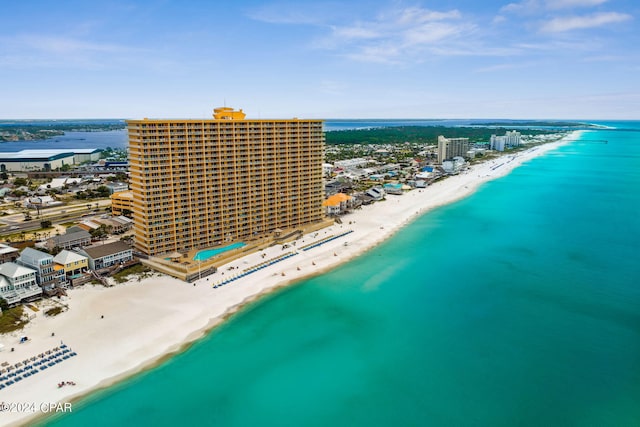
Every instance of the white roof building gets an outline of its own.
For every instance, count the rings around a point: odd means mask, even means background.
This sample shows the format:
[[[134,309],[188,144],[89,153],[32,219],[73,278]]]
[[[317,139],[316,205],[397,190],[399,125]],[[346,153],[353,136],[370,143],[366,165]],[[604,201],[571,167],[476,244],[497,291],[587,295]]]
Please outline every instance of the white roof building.
[[[81,262],[88,259],[87,257],[72,251],[67,250],[63,250],[53,258],[55,263],[63,265],[67,265],[76,262]]]
[[[353,158],[351,159],[350,159],[335,161],[334,164],[335,167],[348,168],[361,167],[367,165],[369,162],[369,160],[364,158]]]
[[[66,165],[78,164],[94,158],[98,160],[101,150],[93,148],[81,149],[70,148],[68,149],[27,149],[16,152],[0,152],[0,170],[13,171],[46,170],[53,170]]]
[[[15,304],[23,300],[41,297],[43,290],[37,285],[36,278],[36,271],[30,268],[25,267],[12,262],[8,262],[0,265],[0,297],[4,298],[9,304]]]
[[[74,178],[64,177],[62,178],[53,178],[50,183],[40,185],[38,190],[58,189],[62,188],[66,185],[70,185],[77,184],[81,182],[81,178]]]

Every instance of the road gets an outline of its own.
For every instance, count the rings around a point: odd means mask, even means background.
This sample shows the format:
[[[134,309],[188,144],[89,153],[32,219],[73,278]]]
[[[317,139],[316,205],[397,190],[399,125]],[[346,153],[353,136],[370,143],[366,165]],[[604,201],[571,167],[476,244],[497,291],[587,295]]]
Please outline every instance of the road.
[[[31,232],[42,228],[41,222],[45,220],[51,221],[54,224],[79,221],[110,213],[104,210],[106,207],[111,205],[110,199],[104,199],[102,200],[89,202],[82,204],[78,204],[54,207],[40,210],[40,216],[36,217],[36,213],[34,209],[29,210],[32,220],[25,221],[23,213],[9,215],[1,217],[0,221],[6,225],[0,226],[0,235],[19,234],[23,232]],[[88,209],[86,205],[91,205],[92,209]],[[96,203],[98,203],[98,208],[96,209]]]

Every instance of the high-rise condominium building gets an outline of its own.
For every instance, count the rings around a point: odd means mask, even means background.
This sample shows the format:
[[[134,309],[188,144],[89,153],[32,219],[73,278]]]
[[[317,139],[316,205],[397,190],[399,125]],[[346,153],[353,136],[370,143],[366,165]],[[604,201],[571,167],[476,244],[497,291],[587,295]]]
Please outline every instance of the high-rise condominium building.
[[[491,135],[490,144],[490,148],[497,151],[504,151],[505,147],[517,147],[521,145],[521,134],[514,130],[512,131],[507,131],[505,135],[501,136]]]
[[[321,120],[248,120],[242,111],[224,107],[215,109],[214,118],[206,120],[128,120],[130,175],[130,184],[133,197],[135,244],[138,250],[150,256],[210,247],[227,242],[236,241],[318,222],[323,219],[323,194],[322,173],[324,138]]]
[[[446,159],[450,159],[457,156],[466,157],[470,147],[468,138],[446,138],[443,136],[438,136],[438,163],[442,163]]]

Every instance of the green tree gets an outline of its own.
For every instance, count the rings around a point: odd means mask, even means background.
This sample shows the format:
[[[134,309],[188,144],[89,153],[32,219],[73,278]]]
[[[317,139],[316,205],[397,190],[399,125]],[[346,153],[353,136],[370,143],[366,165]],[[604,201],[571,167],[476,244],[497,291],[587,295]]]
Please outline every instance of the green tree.
[[[109,188],[103,185],[100,186],[95,189],[97,190],[95,190],[98,196],[98,197],[102,197],[104,198],[109,197],[110,193],[110,192]]]
[[[7,301],[4,298],[0,297],[0,309],[3,311],[5,311],[9,309],[9,305]]]
[[[109,232],[109,227],[111,227],[104,224],[101,224],[98,228],[91,230],[90,233],[93,238],[101,238],[107,236]]]
[[[19,177],[14,180],[14,185],[18,187],[22,186],[26,186],[28,184],[28,180],[25,178]]]

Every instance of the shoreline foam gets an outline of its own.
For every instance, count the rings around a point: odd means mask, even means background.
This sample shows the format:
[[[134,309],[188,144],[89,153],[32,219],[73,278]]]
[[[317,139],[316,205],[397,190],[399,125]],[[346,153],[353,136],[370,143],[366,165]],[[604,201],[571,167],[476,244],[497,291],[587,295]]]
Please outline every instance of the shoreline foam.
[[[184,351],[235,313],[257,299],[290,285],[324,273],[367,252],[428,211],[454,202],[472,194],[485,182],[504,176],[523,163],[578,138],[581,132],[575,131],[559,140],[472,166],[468,172],[439,181],[425,189],[412,191],[401,196],[387,196],[387,200],[363,208],[343,217],[343,223],[319,231],[316,240],[351,229],[353,233],[320,246],[237,280],[221,288],[213,289],[212,285],[232,273],[227,267],[233,266],[240,270],[261,263],[261,253],[252,254],[223,266],[218,272],[193,284],[180,281],[167,276],[155,276],[107,289],[87,286],[69,291],[69,311],[52,318],[45,318],[41,313],[21,332],[0,337],[5,349],[0,355],[0,359],[14,363],[43,352],[63,341],[79,355],[0,391],[0,402],[28,404],[37,409],[42,403],[75,402],[97,391],[106,389],[123,380],[159,365],[175,355]],[[30,411],[2,413],[3,424],[22,425],[52,414]],[[279,246],[266,249],[267,258],[283,254]],[[57,388],[59,381],[74,381],[76,386]],[[17,344],[21,335],[30,336],[29,344]],[[307,234],[302,240],[312,239]],[[8,352],[12,346],[17,351]]]

